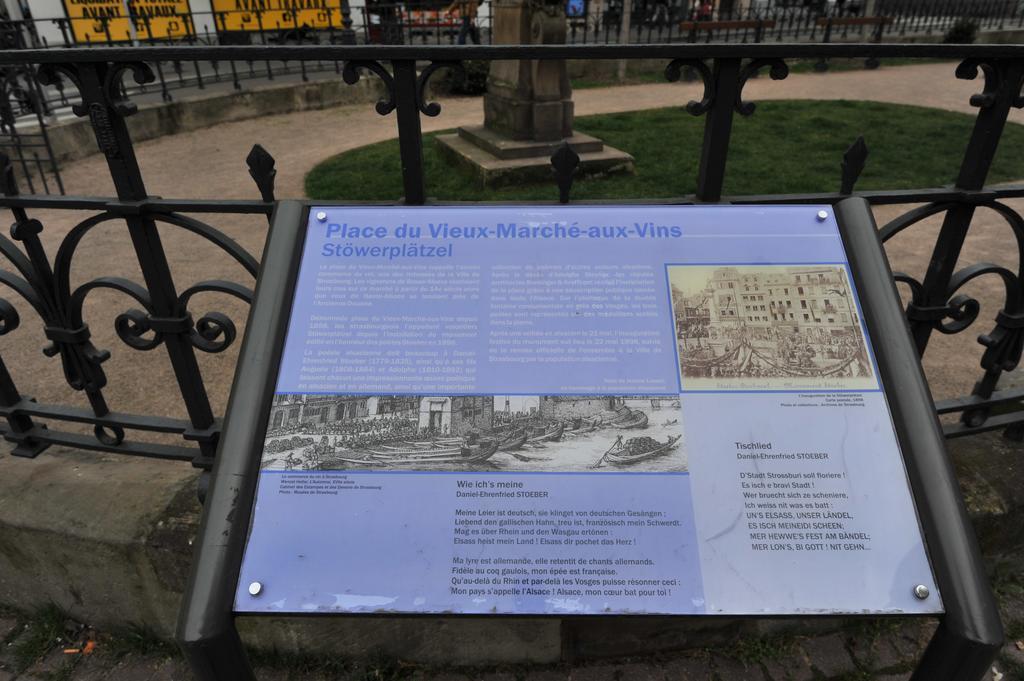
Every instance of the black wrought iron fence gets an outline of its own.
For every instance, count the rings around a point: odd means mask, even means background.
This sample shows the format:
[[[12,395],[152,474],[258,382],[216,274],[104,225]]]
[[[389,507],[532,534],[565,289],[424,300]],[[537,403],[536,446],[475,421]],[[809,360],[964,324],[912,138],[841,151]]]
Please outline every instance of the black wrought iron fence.
[[[0,151],[11,159],[15,171],[27,186],[30,193],[35,193],[38,186],[44,194],[55,193],[64,194],[64,189],[58,165],[50,140],[45,118],[45,95],[32,70],[24,65],[0,68]]]
[[[1020,28],[1024,23],[1024,6],[1017,0],[877,0],[875,13],[892,18],[892,27],[886,30],[888,34],[903,36],[918,33],[943,34],[959,21],[966,20],[972,22],[981,30],[1006,30]]]
[[[981,30],[1024,29],[1024,3],[1017,0],[875,0],[874,5],[862,0],[800,2],[756,1],[739,10],[717,8],[705,11],[691,0],[567,0],[568,44],[750,43],[880,41],[943,34],[961,20],[970,20]],[[99,17],[94,19],[34,18],[0,22],[0,45],[12,49],[123,46],[149,47],[238,45],[271,46],[371,44],[418,45],[493,44],[493,4],[485,0],[470,19],[448,4],[426,0],[365,4],[350,9],[348,1],[338,1],[336,7],[328,6],[314,16],[307,10],[238,10],[207,12],[195,11],[170,18]],[[340,73],[341,64],[333,59],[292,60],[277,58],[166,60],[151,57],[146,60],[156,77],[151,84],[123,83],[123,95],[142,101],[173,101],[179,91],[244,90],[251,81],[306,82]],[[40,88],[29,109],[13,105],[20,136],[45,136],[45,126],[70,116],[78,94],[64,90],[58,85]],[[50,186],[57,187],[56,165],[44,149],[21,148],[18,137],[9,136],[7,146],[28,165],[36,165],[36,182],[43,181],[39,169],[47,166]],[[630,8],[628,20],[624,21],[623,8]]]
[[[425,101],[426,83],[440,68],[458,68],[465,59],[661,59],[668,80],[676,80],[687,67],[704,81],[701,101],[681,102],[680,115],[705,117],[696,195],[672,196],[653,202],[830,203],[853,193],[867,153],[862,142],[853,145],[842,160],[842,183],[835,193],[723,197],[723,185],[734,117],[752,115],[756,107],[742,97],[746,82],[765,68],[773,80],[787,78],[787,60],[825,58],[960,58],[955,77],[982,80],[970,103],[979,110],[954,187],[857,192],[873,204],[909,204],[913,207],[880,229],[884,241],[935,215],[943,220],[926,272],[895,275],[908,293],[907,319],[918,349],[924,355],[933,333],[954,334],[977,328],[983,351],[979,380],[970,394],[937,403],[939,414],[959,414],[959,420],[945,424],[949,438],[998,429],[1019,440],[1024,438],[1024,389],[997,389],[1000,376],[1018,366],[1024,344],[1024,218],[1005,200],[1024,197],[1024,183],[986,188],[985,182],[1011,108],[1024,108],[1024,46],[684,44],[627,46],[313,47],[179,47],[1,51],[0,65],[34,64],[41,83],[78,92],[75,115],[88,118],[116,191],[113,197],[21,195],[7,159],[0,204],[15,216],[10,238],[0,236],[0,252],[6,260],[0,280],[21,301],[0,300],[0,335],[7,350],[26,311],[50,341],[41,351],[61,364],[65,382],[82,398],[77,405],[38,402],[19,391],[0,353],[0,419],[14,455],[32,457],[54,444],[125,454],[186,461],[208,470],[214,457],[221,425],[211,403],[197,354],[222,352],[237,340],[236,323],[218,311],[195,316],[192,303],[199,294],[215,292],[249,302],[259,261],[223,232],[193,214],[271,214],[274,198],[274,160],[257,144],[246,158],[260,197],[249,200],[204,200],[150,196],[125,121],[137,109],[123,94],[126,75],[139,85],[157,79],[148,61],[246,61],[338,62],[347,84],[365,75],[383,80],[387,94],[375,106],[379,115],[396,115],[405,204],[426,203],[421,117],[441,115],[441,106]],[[187,419],[112,410],[104,394],[109,379],[103,367],[113,350],[94,346],[83,306],[91,291],[110,289],[130,299],[129,307],[115,317],[115,332],[130,351],[167,353],[177,385],[159,387],[179,394]],[[188,254],[166,252],[157,226],[193,233],[243,267],[249,278],[239,284],[216,275],[197,282],[180,282],[171,274],[170,259]],[[99,225],[120,226],[124,253],[138,263],[141,280],[105,275],[74,285],[71,273],[79,244]],[[963,267],[957,263],[977,213],[984,211],[997,215],[1012,229],[1013,241],[1005,246],[1013,264],[976,263]],[[32,215],[42,209],[90,211],[48,252],[41,235],[46,227]],[[1000,308],[985,313],[994,323],[979,321],[980,303],[963,291],[965,286],[982,277],[999,280],[1005,292]],[[576,154],[566,147],[553,158],[552,200],[570,201]],[[177,444],[152,444],[138,435],[153,432],[180,436]],[[115,377],[121,381],[146,380],[139,375]],[[70,427],[86,423],[91,435]]]
[[[6,47],[50,48],[125,45],[220,45],[381,44],[454,44],[464,37],[464,10],[439,0],[415,0],[354,4],[339,0],[315,11],[299,9],[236,9],[220,11],[191,11],[170,17],[120,17],[70,18],[66,16],[40,16],[0,22],[0,39]],[[570,43],[623,43],[623,9],[629,8],[629,43],[693,42],[697,39],[718,42],[753,42],[755,25],[760,21],[764,41],[819,41],[827,18],[843,28],[834,34],[838,37],[860,37],[864,32],[858,23],[843,23],[854,18],[886,18],[883,36],[941,35],[959,21],[970,20],[981,30],[1006,30],[1024,28],[1024,4],[1018,0],[822,0],[808,1],[756,0],[736,9],[733,3],[674,0],[566,0],[565,9],[570,21]],[[490,43],[493,8],[490,0],[485,0],[472,11],[472,22],[481,32],[476,42]]]

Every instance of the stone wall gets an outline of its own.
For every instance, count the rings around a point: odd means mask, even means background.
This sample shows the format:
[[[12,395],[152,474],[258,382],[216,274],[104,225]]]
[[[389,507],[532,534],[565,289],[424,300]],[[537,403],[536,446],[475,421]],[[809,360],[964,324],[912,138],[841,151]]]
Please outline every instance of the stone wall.
[[[540,417],[554,419],[565,419],[581,417],[588,417],[600,414],[605,411],[613,411],[622,405],[621,398],[606,396],[590,398],[580,398],[556,396],[541,396],[539,407]]]
[[[226,122],[354,104],[374,102],[384,94],[384,84],[375,76],[362,78],[354,85],[345,84],[339,77],[306,83],[272,84],[209,96],[195,90],[191,96],[173,102],[141,105],[138,112],[127,119],[133,142],[139,142],[163,136],[187,132]],[[47,128],[55,156],[60,164],[76,160],[97,152],[97,145],[87,118],[80,118],[59,123]]]

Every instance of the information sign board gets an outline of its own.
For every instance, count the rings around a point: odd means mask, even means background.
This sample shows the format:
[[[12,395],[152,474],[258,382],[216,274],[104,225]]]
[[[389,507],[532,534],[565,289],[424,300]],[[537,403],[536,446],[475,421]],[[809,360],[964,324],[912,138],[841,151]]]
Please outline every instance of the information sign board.
[[[188,0],[64,0],[65,9],[71,25],[74,41],[79,44],[102,43],[110,41],[122,41],[176,38],[182,38],[194,32],[191,23],[191,14]]]
[[[341,0],[212,0],[212,8],[217,18],[216,23],[219,31],[244,31],[343,28],[344,17],[342,10]]]
[[[311,207],[273,399],[270,403],[255,503],[235,597],[236,612],[635,614],[937,613],[943,605],[927,556],[897,436],[841,234],[830,206],[495,207]]]

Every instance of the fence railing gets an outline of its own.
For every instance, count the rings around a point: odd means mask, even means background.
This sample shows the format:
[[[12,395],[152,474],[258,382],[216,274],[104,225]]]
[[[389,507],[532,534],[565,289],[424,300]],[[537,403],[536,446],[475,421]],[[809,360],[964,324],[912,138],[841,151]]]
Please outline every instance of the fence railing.
[[[10,49],[40,49],[134,45],[142,47],[241,45],[273,46],[367,44],[419,45],[492,44],[492,2],[481,3],[470,20],[443,3],[411,2],[377,3],[350,8],[347,0],[312,14],[307,10],[238,10],[188,13],[170,18],[99,17],[94,19],[36,18],[0,22],[0,46]],[[568,44],[612,44],[812,42],[879,41],[926,35],[942,35],[964,18],[974,23],[979,30],[1024,29],[1024,3],[1017,0],[876,0],[873,16],[865,17],[866,1],[796,3],[754,2],[740,10],[702,12],[689,0],[631,0],[628,36],[623,33],[623,0],[568,0]],[[199,91],[222,86],[241,92],[249,81],[295,80],[306,82],[320,74],[340,73],[341,65],[335,60],[230,59],[185,61],[148,58],[156,78],[151,84],[124,83],[123,96],[173,101],[179,90]],[[77,96],[58,87],[34,88],[16,72],[3,76],[13,84],[12,91],[31,92],[7,107],[21,129],[44,135],[43,126],[69,116]],[[53,158],[21,147],[18,139],[9,135],[5,147],[37,170],[46,165],[54,189],[60,182]]]
[[[492,3],[483,2],[470,20],[444,4],[420,2],[378,3],[350,8],[347,0],[311,15],[309,10],[239,10],[189,13],[169,18],[100,17],[95,19],[35,18],[0,22],[0,46],[10,49],[40,49],[134,45],[142,47],[241,45],[273,46],[367,44],[423,45],[492,44]],[[1024,2],[1013,0],[877,0],[872,17],[862,16],[867,8],[865,1],[798,3],[754,2],[740,10],[702,12],[689,0],[631,0],[628,36],[623,33],[623,0],[570,0],[566,6],[568,17],[568,44],[611,44],[813,42],[878,41],[944,33],[960,20],[969,19],[981,30],[1024,29]],[[163,60],[147,58],[156,78],[151,84],[124,83],[123,95],[173,101],[177,91],[226,87],[240,92],[248,81],[309,80],[319,74],[341,73],[337,60],[230,59],[224,60]],[[20,128],[36,129],[70,115],[70,107],[77,102],[76,95],[60,88],[43,87],[8,106]],[[25,155],[25,164],[49,165],[51,160],[43,153],[38,163],[12,139],[6,140],[14,155]],[[29,92],[33,88],[17,73],[5,75],[17,91]]]
[[[183,12],[172,17],[124,16],[87,18],[35,17],[0,22],[0,42],[6,48],[34,48],[193,44],[209,45],[392,44],[454,44],[466,36],[462,29],[464,18],[458,5],[428,0],[363,4],[351,7],[348,1],[336,1],[316,11],[263,9]],[[715,22],[763,22],[771,27],[763,31],[764,41],[819,41],[822,35],[822,19],[845,19],[868,16],[868,0],[785,2],[755,0],[739,9],[721,8],[702,9],[691,0],[630,0],[630,43],[755,41],[753,27],[706,27]],[[889,18],[882,36],[942,35],[961,19],[973,22],[979,30],[1003,30],[1024,28],[1024,4],[1018,0],[875,0],[869,16]],[[564,7],[570,19],[570,43],[621,43],[624,0],[567,0]],[[480,30],[476,42],[491,43],[492,3],[486,0],[473,10],[472,24]],[[847,27],[837,37],[860,37],[864,31]],[[704,25],[694,32],[692,22]]]
[[[997,429],[1016,439],[1024,437],[1024,389],[996,389],[1001,374],[1018,366],[1024,342],[1024,218],[1004,201],[1024,197],[1024,184],[984,186],[1011,109],[1024,107],[1024,46],[685,44],[628,46],[300,47],[186,47],[0,51],[0,65],[32,64],[42,84],[77,90],[76,116],[87,117],[115,188],[116,197],[20,195],[8,162],[0,204],[15,216],[10,238],[0,235],[0,252],[6,260],[0,279],[20,304],[0,299],[0,335],[7,350],[24,312],[30,314],[49,342],[41,351],[62,366],[64,382],[82,398],[77,405],[38,402],[19,390],[0,352],[0,417],[6,422],[2,430],[17,456],[34,456],[53,444],[133,455],[188,461],[204,469],[212,464],[221,427],[196,355],[221,353],[237,340],[236,323],[220,311],[194,316],[194,298],[213,292],[250,302],[259,261],[219,229],[194,215],[243,214],[270,216],[274,199],[274,160],[257,144],[246,158],[260,198],[248,200],[205,200],[150,197],[126,123],[136,108],[123,95],[122,79],[128,76],[141,85],[157,79],[147,61],[247,61],[337,62],[350,85],[365,75],[383,80],[387,95],[375,105],[378,114],[396,114],[405,204],[418,205],[427,201],[420,116],[444,115],[440,106],[424,101],[426,82],[440,67],[457,68],[465,59],[660,59],[666,64],[666,78],[674,81],[686,67],[703,78],[703,98],[680,108],[679,115],[705,117],[696,195],[670,195],[653,202],[830,203],[853,193],[867,153],[862,142],[853,145],[842,160],[842,183],[835,193],[728,197],[722,193],[734,117],[753,115],[754,105],[743,100],[745,82],[765,68],[776,81],[788,76],[787,59],[846,58],[941,58],[962,60],[954,74],[961,79],[981,78],[979,93],[969,100],[979,110],[954,187],[857,192],[873,204],[912,204],[911,208],[880,229],[884,241],[935,215],[943,220],[926,272],[895,275],[910,298],[906,313],[917,348],[924,355],[933,333],[952,334],[978,329],[983,350],[979,380],[970,394],[938,403],[938,413],[961,416],[944,427],[951,438]],[[150,388],[178,393],[187,418],[114,410],[106,399],[108,349],[94,346],[83,306],[91,291],[117,291],[131,306],[118,314],[113,327],[129,352],[166,352],[177,385]],[[217,272],[195,283],[173,277],[170,261],[189,255],[165,250],[159,230],[183,230],[206,241],[206,247],[225,254],[248,273],[245,282],[229,281]],[[71,274],[79,245],[101,224],[123,230],[105,249],[118,248],[139,265],[140,280],[104,275],[73,286]],[[1007,223],[1014,237],[1005,250],[1014,262],[957,264],[976,213],[991,212]],[[986,311],[995,324],[979,322],[980,303],[965,293],[964,286],[982,277],[1000,281],[1006,294],[1000,309]],[[90,212],[58,240],[43,239],[46,226],[32,215],[42,209]],[[561,153],[551,188],[553,198],[571,199],[572,154]],[[176,444],[156,444],[137,438],[139,432],[180,436]],[[136,382],[150,379],[130,374],[116,380]],[[69,427],[86,423],[91,434]]]

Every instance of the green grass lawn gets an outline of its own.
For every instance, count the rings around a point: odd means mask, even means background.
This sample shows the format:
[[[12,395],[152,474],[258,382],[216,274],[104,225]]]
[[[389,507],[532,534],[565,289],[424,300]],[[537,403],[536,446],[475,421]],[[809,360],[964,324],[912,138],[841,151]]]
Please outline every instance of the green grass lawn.
[[[635,84],[666,83],[663,68],[639,71],[630,71],[625,80],[621,82],[615,77],[598,78],[592,77],[583,77],[573,78],[571,82],[573,90]],[[940,59],[889,58],[880,60],[879,68],[935,63],[949,63],[951,74],[958,62]],[[828,60],[829,66],[826,74],[840,72],[865,70],[865,59],[835,58]],[[787,60],[790,74],[815,72],[816,59],[803,59],[799,60]],[[762,78],[768,72],[763,69]]]
[[[736,115],[725,181],[725,194],[801,193],[838,191],[842,154],[858,135],[864,135],[871,153],[857,189],[898,189],[941,186],[953,182],[973,124],[973,116],[926,108],[869,102],[835,101],[771,101],[758,103],[757,112],[747,119]],[[656,198],[694,193],[705,118],[691,116],[679,108],[579,117],[575,127],[635,156],[637,174],[578,180],[571,195],[576,199]],[[402,194],[398,141],[390,140],[342,153],[315,166],[304,179],[307,197],[320,200],[397,200]],[[492,189],[480,189],[468,172],[450,166],[437,152],[433,134],[424,136],[424,158],[428,196],[441,200],[551,200],[558,197],[554,182]],[[990,183],[1024,178],[1024,126],[1008,124],[989,179]]]

